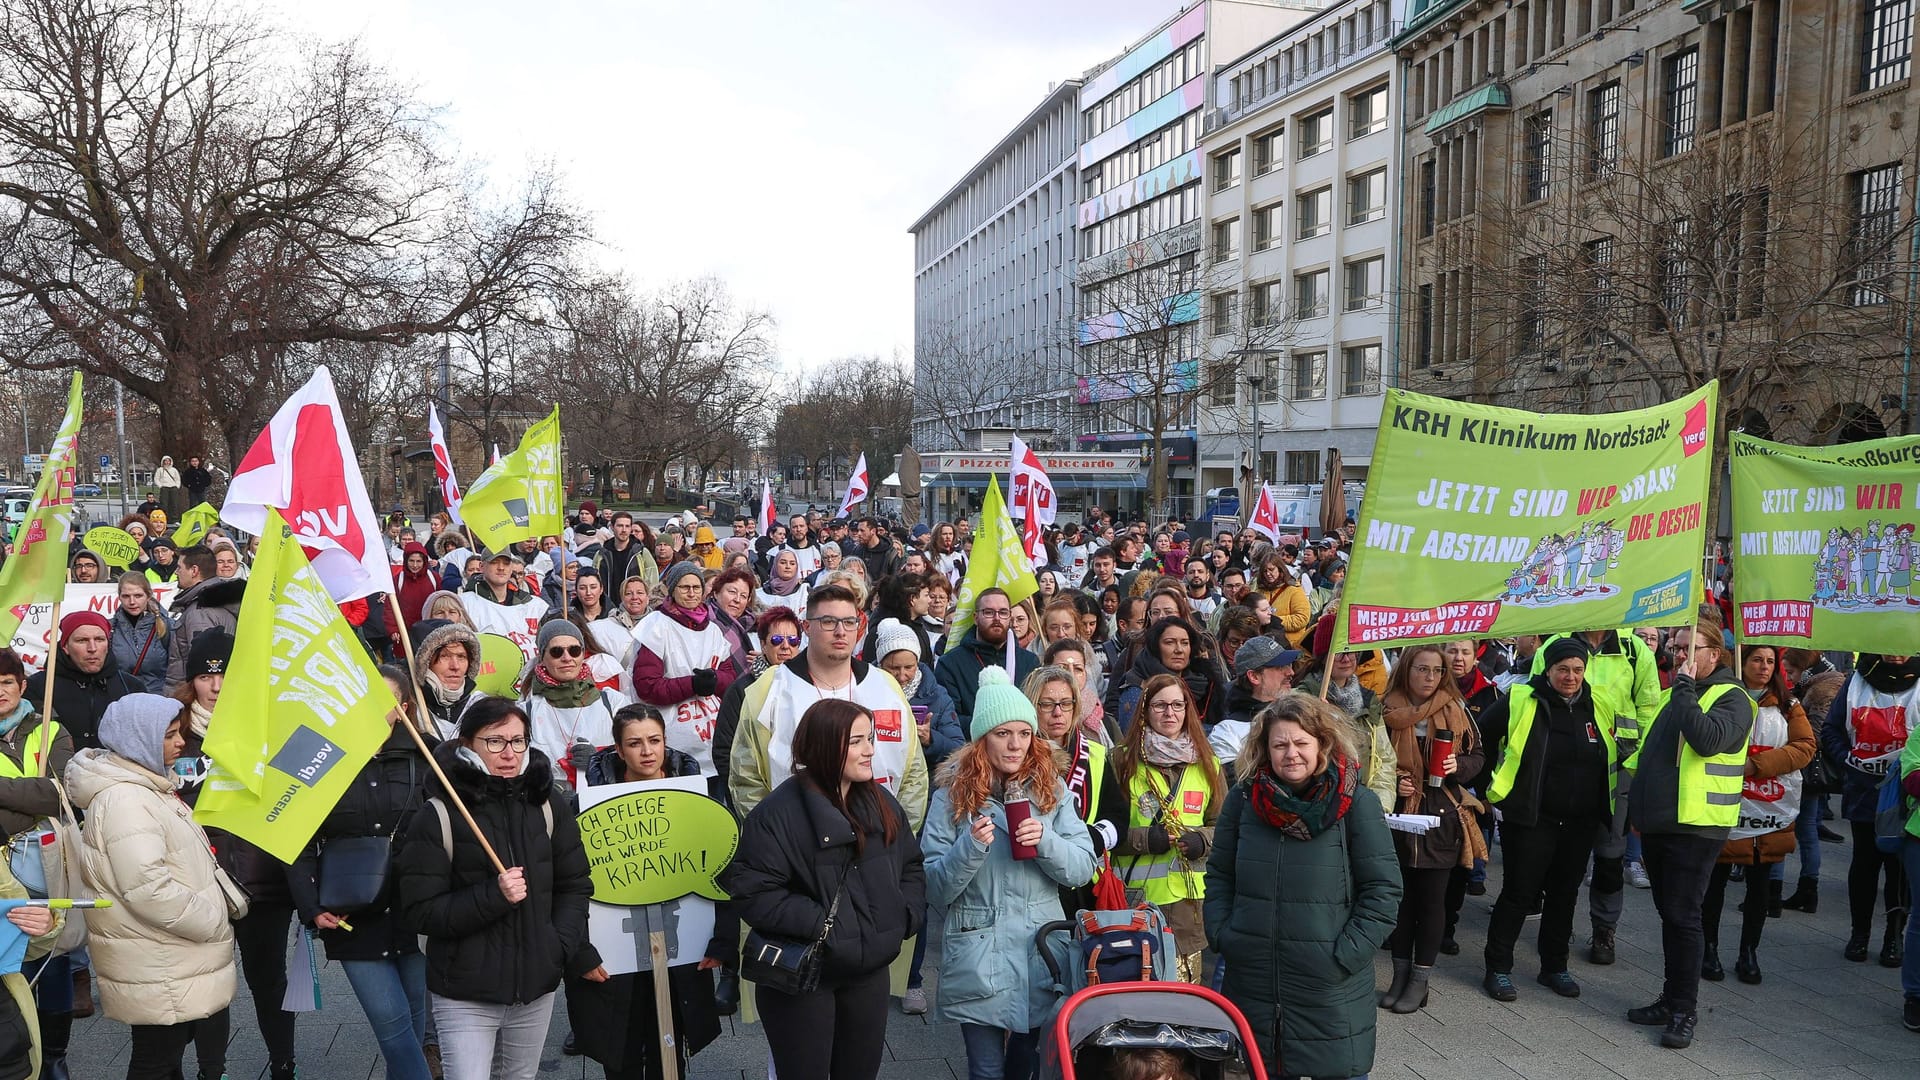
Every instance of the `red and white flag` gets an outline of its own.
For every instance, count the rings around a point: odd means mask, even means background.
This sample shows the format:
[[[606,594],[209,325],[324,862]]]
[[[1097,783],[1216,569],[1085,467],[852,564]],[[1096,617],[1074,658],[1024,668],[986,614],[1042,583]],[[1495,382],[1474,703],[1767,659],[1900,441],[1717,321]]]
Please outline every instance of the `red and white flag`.
[[[1262,483],[1260,492],[1252,514],[1248,522],[1248,526],[1268,537],[1269,541],[1276,545],[1280,543],[1280,522],[1276,503],[1269,485]]]
[[[849,478],[846,492],[835,516],[845,518],[852,507],[865,500],[869,490],[868,466],[863,452],[859,457],[852,473]]]
[[[257,534],[267,527],[269,508],[278,510],[292,528],[313,568],[337,603],[392,589],[388,555],[378,519],[369,500],[328,368],[322,366],[276,413],[234,470],[220,517],[236,527]]]
[[[763,479],[759,513],[759,535],[765,536],[770,535],[772,527],[778,523],[777,514],[772,491],[769,479]]]
[[[1009,509],[1012,517],[1023,522],[1022,544],[1030,559],[1041,560],[1043,551],[1042,529],[1055,521],[1057,505],[1055,489],[1036,454],[1016,435],[1012,440],[1009,490],[1011,494]]]
[[[435,406],[430,403],[428,422],[430,440],[435,466],[436,477],[447,513],[454,524],[462,524],[459,506],[462,498],[453,469],[449,451]]]

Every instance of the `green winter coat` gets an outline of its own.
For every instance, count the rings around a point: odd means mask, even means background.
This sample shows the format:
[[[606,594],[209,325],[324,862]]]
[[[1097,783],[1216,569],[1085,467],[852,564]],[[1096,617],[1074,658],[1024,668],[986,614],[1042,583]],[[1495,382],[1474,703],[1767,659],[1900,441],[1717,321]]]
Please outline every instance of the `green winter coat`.
[[[1204,914],[1208,943],[1227,960],[1224,993],[1248,1018],[1270,1075],[1308,1075],[1318,1078],[1355,1077],[1372,1070],[1377,1012],[1373,958],[1396,924],[1402,889],[1399,862],[1376,795],[1358,787],[1344,821],[1306,842],[1287,839],[1252,810],[1246,781],[1231,789],[1218,820],[1208,865]]]

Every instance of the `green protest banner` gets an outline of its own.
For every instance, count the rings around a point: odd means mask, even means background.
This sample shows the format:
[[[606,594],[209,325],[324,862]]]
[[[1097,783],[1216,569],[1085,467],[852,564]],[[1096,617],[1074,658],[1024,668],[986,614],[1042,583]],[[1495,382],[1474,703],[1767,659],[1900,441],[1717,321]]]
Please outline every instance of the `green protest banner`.
[[[625,906],[662,904],[694,894],[712,900],[729,899],[715,879],[732,859],[739,840],[738,824],[725,806],[703,794],[662,787],[615,797],[581,811],[576,820],[589,858],[594,901]]]
[[[1800,447],[1734,434],[1730,442],[1735,552],[1733,584],[1738,640],[1749,643],[1896,654],[1920,653],[1920,597],[1914,589],[1920,515],[1920,435],[1835,446]]]
[[[1540,414],[1388,390],[1336,629],[1334,647],[1432,641],[1471,636],[1504,636],[1685,622],[1702,597],[1702,564],[1717,382],[1674,401],[1643,410],[1598,415]]]
[[[129,532],[113,526],[99,526],[89,530],[84,534],[83,543],[86,548],[101,556],[109,565],[126,569],[143,554],[142,545]]]

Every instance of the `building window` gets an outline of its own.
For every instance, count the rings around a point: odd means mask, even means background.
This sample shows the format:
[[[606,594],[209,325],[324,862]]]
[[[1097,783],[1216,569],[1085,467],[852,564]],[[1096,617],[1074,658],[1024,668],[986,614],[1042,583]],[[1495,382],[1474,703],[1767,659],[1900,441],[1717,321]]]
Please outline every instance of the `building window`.
[[[1280,401],[1282,370],[1282,357],[1270,354],[1260,357],[1260,369],[1261,381],[1257,391],[1249,394],[1250,402],[1260,404],[1276,404]]]
[[[1519,352],[1536,352],[1543,347],[1546,327],[1546,257],[1542,255],[1524,256],[1519,261],[1521,296],[1517,322]]]
[[[1304,240],[1324,235],[1332,231],[1332,187],[1325,187],[1301,195],[1296,199],[1297,239]]]
[[[1387,125],[1387,87],[1383,85],[1349,97],[1350,139],[1357,139],[1385,129]]]
[[[1221,222],[1216,222],[1213,226],[1213,236],[1212,251],[1214,259],[1222,259],[1235,257],[1239,254],[1241,233],[1239,217],[1235,217]]]
[[[1264,175],[1280,168],[1283,163],[1285,129],[1276,129],[1271,132],[1256,136],[1254,140],[1254,163],[1255,175]]]
[[[1282,236],[1282,206],[1279,202],[1268,206],[1254,209],[1254,239],[1256,251],[1265,251],[1278,246]]]
[[[1889,303],[1895,271],[1889,243],[1898,229],[1899,207],[1903,171],[1900,162],[1855,173],[1852,178],[1854,219],[1851,234],[1852,259],[1857,268],[1850,296],[1851,303],[1862,306]]]
[[[1320,451],[1287,451],[1285,457],[1286,474],[1283,482],[1291,484],[1311,484],[1320,482],[1324,479],[1320,474]]]
[[[1434,284],[1429,283],[1418,286],[1416,321],[1415,363],[1418,368],[1427,368],[1433,365]]]
[[[1583,323],[1583,337],[1588,344],[1601,344],[1610,334],[1615,306],[1613,272],[1614,241],[1612,237],[1602,237],[1585,243],[1583,247],[1583,267],[1585,279],[1580,300]]]
[[[1369,258],[1352,261],[1345,264],[1345,311],[1357,311],[1379,305],[1384,299],[1385,256],[1375,256]]]
[[[1252,286],[1251,295],[1250,328],[1265,328],[1275,325],[1281,320],[1283,296],[1281,281],[1260,282]]]
[[[1694,147],[1698,117],[1698,81],[1699,49],[1693,46],[1666,59],[1663,77],[1664,131],[1662,137],[1664,157],[1691,151]]]
[[[1621,84],[1617,80],[1605,84],[1589,92],[1589,151],[1588,168],[1590,176],[1597,178],[1611,174],[1619,159],[1621,118]]]
[[[1236,401],[1237,365],[1231,362],[1217,361],[1207,365],[1207,390],[1208,404],[1212,406],[1233,406]]]
[[[1230,188],[1239,183],[1241,176],[1241,151],[1237,148],[1212,157],[1212,184],[1214,192]]]
[[[1297,352],[1293,354],[1292,376],[1289,398],[1295,401],[1321,400],[1325,397],[1327,352],[1323,351]]]
[[[1299,148],[1298,157],[1303,160],[1331,149],[1333,145],[1333,110],[1328,108],[1301,118],[1299,125]]]
[[[1437,191],[1437,167],[1434,159],[1430,158],[1420,164],[1419,199],[1420,235],[1424,237],[1433,235],[1435,231]]]
[[[1239,299],[1236,292],[1219,292],[1210,295],[1209,329],[1212,335],[1218,336],[1232,333],[1236,321]]]
[[[1326,316],[1329,310],[1330,270],[1323,269],[1295,275],[1295,312],[1297,318],[1304,319]]]
[[[1692,300],[1694,271],[1691,246],[1691,220],[1681,217],[1673,220],[1667,227],[1664,249],[1659,256],[1657,267],[1657,304],[1654,317],[1655,329],[1680,329],[1688,324]]]
[[[1548,195],[1551,185],[1551,146],[1552,114],[1548,111],[1540,111],[1525,119],[1522,152],[1522,169],[1525,202],[1543,201]]]
[[[1386,172],[1385,167],[1348,178],[1349,225],[1357,225],[1385,218],[1386,211]]]
[[[1863,27],[1861,88],[1868,91],[1906,80],[1909,75],[1912,49],[1912,0],[1865,0]]]
[[[1343,347],[1343,396],[1364,396],[1378,394],[1380,390],[1380,371],[1381,347],[1377,344]]]

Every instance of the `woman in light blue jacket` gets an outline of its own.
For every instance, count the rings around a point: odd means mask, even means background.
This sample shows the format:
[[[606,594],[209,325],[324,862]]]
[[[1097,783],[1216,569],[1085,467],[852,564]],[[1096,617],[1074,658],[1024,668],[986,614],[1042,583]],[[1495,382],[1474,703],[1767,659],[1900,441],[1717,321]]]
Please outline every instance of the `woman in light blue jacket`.
[[[931,804],[922,840],[931,903],[947,908],[937,1015],[944,1022],[960,1022],[972,1080],[1031,1077],[1036,1063],[1039,1030],[1055,1001],[1052,982],[1034,942],[1042,925],[1063,918],[1058,892],[1086,884],[1095,867],[1092,841],[1055,766],[1049,746],[1038,735],[1035,708],[999,668],[983,668],[971,723],[972,742],[951,755]],[[1032,815],[1009,831],[1006,806],[1022,797],[1029,800]]]

